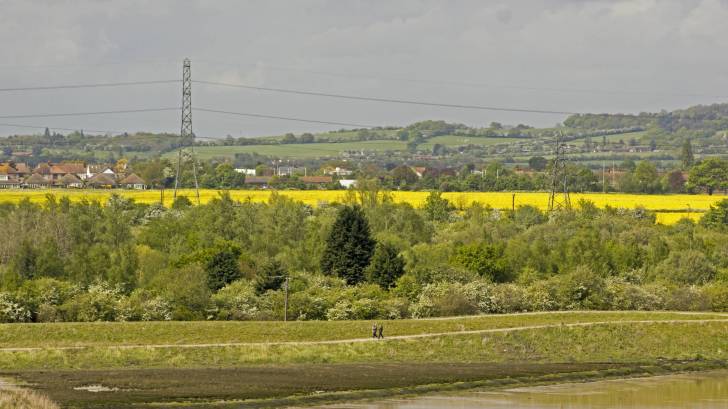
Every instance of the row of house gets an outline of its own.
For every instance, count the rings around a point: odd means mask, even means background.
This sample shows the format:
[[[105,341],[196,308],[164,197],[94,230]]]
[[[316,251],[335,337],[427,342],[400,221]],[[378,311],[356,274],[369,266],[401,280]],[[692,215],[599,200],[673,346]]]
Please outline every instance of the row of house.
[[[9,163],[0,163],[0,188],[41,188],[54,187],[77,188],[89,187],[98,188],[107,188],[122,187],[132,189],[146,189],[147,183],[140,177],[134,173],[128,174],[114,171],[112,167],[100,165],[85,165],[81,163],[41,163],[32,169],[24,163]]]
[[[333,178],[330,176],[302,176],[297,179],[301,182],[308,185],[315,185],[324,186],[333,183]],[[245,184],[249,185],[253,185],[265,188],[269,187],[273,180],[273,176],[247,176],[245,179]]]

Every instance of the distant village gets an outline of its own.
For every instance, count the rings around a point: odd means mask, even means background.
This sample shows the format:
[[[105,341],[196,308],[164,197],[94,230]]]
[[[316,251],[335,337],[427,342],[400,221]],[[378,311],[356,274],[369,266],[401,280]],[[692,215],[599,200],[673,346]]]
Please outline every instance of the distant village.
[[[88,165],[81,163],[41,163],[32,168],[24,163],[6,162],[8,163],[0,163],[0,188],[46,188],[50,187],[73,188],[107,188],[145,189],[149,186],[143,179],[134,173],[126,173],[126,166],[96,165]]]

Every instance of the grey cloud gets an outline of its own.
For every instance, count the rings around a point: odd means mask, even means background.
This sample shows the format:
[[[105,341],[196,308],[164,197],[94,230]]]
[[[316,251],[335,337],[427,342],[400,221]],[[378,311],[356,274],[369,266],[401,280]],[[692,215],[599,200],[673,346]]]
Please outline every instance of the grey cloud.
[[[632,112],[672,109],[693,104],[719,102],[728,84],[728,55],[721,49],[728,35],[728,2],[716,0],[674,1],[639,0],[631,1],[429,1],[425,0],[385,1],[324,0],[282,1],[184,1],[162,0],[109,1],[0,1],[0,36],[5,58],[0,64],[0,87],[49,84],[179,78],[183,56],[193,59],[193,78],[373,96],[571,111]],[[198,86],[193,89],[193,102],[202,107],[358,123],[403,124],[422,119],[443,119],[481,126],[491,121],[553,125],[564,117],[517,113],[465,111],[335,100]],[[6,114],[121,109],[178,105],[180,97],[177,85],[165,86],[15,94],[0,92],[0,111]],[[229,118],[200,113],[193,116],[196,133],[207,136],[252,135],[330,129],[320,126],[271,120]],[[112,129],[176,131],[179,115],[155,114],[23,121],[27,124]],[[404,81],[395,79],[436,80],[479,83],[483,86]],[[0,127],[0,134],[19,133],[19,129]]]

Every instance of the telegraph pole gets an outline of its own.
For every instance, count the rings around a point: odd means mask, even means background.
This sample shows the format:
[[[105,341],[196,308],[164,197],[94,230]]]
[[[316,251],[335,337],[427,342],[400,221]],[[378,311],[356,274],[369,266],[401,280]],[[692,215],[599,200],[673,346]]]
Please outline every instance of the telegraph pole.
[[[194,153],[194,134],[192,130],[192,113],[191,90],[192,85],[191,74],[191,64],[189,59],[185,58],[183,62],[182,89],[182,102],[180,142],[178,153],[178,160],[175,179],[174,197],[176,200],[179,183],[184,144],[187,138],[193,138],[190,147],[190,151],[193,169],[193,175],[198,206],[200,203],[199,188],[196,171],[196,161]]]
[[[551,175],[551,188],[549,197],[548,210],[550,212],[557,210],[567,210],[571,208],[570,198],[569,194],[566,167],[566,147],[562,139],[563,135],[560,132],[555,135],[555,144],[554,157]]]

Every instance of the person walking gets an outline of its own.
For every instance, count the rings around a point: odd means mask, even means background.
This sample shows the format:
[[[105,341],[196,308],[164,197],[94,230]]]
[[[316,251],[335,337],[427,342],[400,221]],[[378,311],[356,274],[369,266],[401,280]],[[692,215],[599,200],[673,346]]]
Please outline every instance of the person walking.
[[[375,322],[372,327],[372,338],[377,338],[377,325]]]
[[[382,339],[384,338],[383,333],[383,324],[380,324],[378,330],[378,337],[376,338]]]

